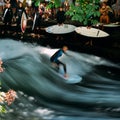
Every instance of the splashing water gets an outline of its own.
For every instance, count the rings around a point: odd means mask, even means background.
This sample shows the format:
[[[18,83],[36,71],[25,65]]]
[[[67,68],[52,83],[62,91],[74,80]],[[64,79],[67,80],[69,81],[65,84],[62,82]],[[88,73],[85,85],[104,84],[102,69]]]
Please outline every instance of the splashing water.
[[[17,91],[18,98],[12,105],[8,107],[8,113],[2,116],[4,120],[7,119],[11,120],[15,119],[20,120],[18,119],[35,120],[41,119],[52,120],[108,120],[106,119],[112,120],[119,119],[120,115],[119,116],[120,108],[120,96],[119,92],[120,88],[120,66],[116,64],[97,56],[74,52],[69,50],[68,51],[69,56],[64,55],[59,59],[65,63],[66,63],[67,67],[68,74],[79,74],[83,78],[82,82],[75,84],[66,84],[63,78],[59,76],[59,74],[50,67],[50,63],[49,59],[52,54],[59,49],[53,49],[45,47],[30,44],[12,40],[0,40],[0,57],[3,61],[3,67],[5,68],[4,72],[0,74],[0,80],[2,80],[2,85],[5,90],[11,88]]]

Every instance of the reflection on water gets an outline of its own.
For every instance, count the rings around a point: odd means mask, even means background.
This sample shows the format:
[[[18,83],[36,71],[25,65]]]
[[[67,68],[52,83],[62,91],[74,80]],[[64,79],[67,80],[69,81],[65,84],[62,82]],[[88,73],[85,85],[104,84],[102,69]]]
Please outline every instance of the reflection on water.
[[[120,96],[119,92],[120,88],[120,66],[116,64],[102,58],[92,55],[74,52],[69,50],[68,53],[71,56],[65,56],[65,55],[61,57],[61,61],[65,62],[67,66],[68,74],[77,74],[83,77],[82,82],[75,84],[66,84],[63,79],[58,73],[53,70],[50,66],[49,57],[58,49],[52,49],[40,46],[38,46],[11,40],[0,40],[0,56],[4,62],[4,66],[5,70],[0,76],[0,80],[2,80],[2,85],[5,90],[11,88],[17,91],[18,95],[18,99],[14,103],[13,105],[8,107],[8,112],[6,115],[2,115],[1,118],[11,120],[15,119],[20,120],[26,119],[27,120],[39,120],[43,119],[50,120],[107,120],[107,119],[111,120],[120,119],[119,111],[120,113]]]

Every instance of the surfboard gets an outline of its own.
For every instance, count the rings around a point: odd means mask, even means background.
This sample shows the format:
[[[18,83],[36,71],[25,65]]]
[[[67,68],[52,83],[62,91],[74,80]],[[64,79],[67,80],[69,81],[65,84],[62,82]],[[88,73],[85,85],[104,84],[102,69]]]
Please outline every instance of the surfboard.
[[[58,71],[59,75],[65,80],[63,81],[69,84],[73,84],[78,83],[82,81],[82,77],[80,75],[73,73],[68,73],[68,76],[66,77],[64,77],[64,72],[61,66]]]
[[[22,13],[21,22],[21,31],[24,33],[26,29],[27,25],[27,18],[25,12]]]
[[[99,29],[95,28],[79,27],[75,28],[75,31],[79,34],[84,36],[96,38],[100,38],[109,36],[109,34]]]
[[[54,25],[50,26],[45,29],[47,33],[56,34],[65,34],[73,32],[75,30],[76,26],[68,24],[64,24],[62,25]]]
[[[102,25],[105,27],[119,27],[120,25],[120,23],[118,22],[114,23],[106,24]]]
[[[72,74],[68,74],[68,77],[64,77],[64,72],[62,68],[60,67],[59,66],[59,70],[56,65],[52,64],[51,67],[54,71],[58,73],[59,76],[63,79],[65,83],[71,84],[75,84],[81,82],[82,81],[82,77],[81,76],[77,74],[73,74],[72,72]]]
[[[33,22],[32,29],[33,30],[34,30],[36,18],[36,13],[35,13]]]
[[[68,75],[68,77],[64,77],[62,74],[62,76],[65,82],[66,83],[70,84],[74,84],[78,83],[82,81],[82,77],[76,74],[71,74],[73,75]]]

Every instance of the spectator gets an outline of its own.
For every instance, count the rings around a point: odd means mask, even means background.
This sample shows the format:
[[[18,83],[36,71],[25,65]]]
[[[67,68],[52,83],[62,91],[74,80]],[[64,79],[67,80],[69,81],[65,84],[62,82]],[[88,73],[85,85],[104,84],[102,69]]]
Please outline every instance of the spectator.
[[[16,20],[17,26],[17,32],[21,32],[21,20],[22,14],[24,11],[26,15],[27,17],[27,15],[22,3],[20,1],[19,3],[15,13]]]
[[[100,19],[100,23],[109,24],[110,23],[110,19],[109,14],[113,12],[111,8],[109,8],[111,7],[107,5],[106,2],[102,2],[101,5],[100,12],[101,14]]]
[[[35,9],[35,12],[33,16],[34,16],[33,19],[33,23],[32,30],[34,30],[34,33],[37,34],[39,34],[37,35],[39,39],[40,36],[39,36],[40,27],[41,25],[43,12],[41,8],[39,6],[36,11]]]
[[[114,12],[115,16],[115,18],[119,18],[120,16],[120,0],[116,0],[116,3],[112,5],[112,8]]]
[[[12,1],[8,0],[4,0],[5,3],[10,3]]]
[[[62,25],[65,21],[66,18],[65,13],[65,12],[61,6],[57,12],[56,16],[58,25]]]
[[[10,30],[13,16],[13,12],[11,6],[11,4],[10,3],[6,3],[5,6],[5,8],[3,10],[2,18],[4,25],[4,27],[2,33],[4,34],[6,32],[10,32],[7,30]]]

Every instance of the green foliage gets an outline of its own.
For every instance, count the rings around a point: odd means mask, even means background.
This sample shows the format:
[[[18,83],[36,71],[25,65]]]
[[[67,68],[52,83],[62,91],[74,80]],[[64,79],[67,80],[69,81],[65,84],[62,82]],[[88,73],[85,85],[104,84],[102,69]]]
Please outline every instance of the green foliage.
[[[45,0],[32,0],[35,4],[36,7],[39,6],[40,2],[43,2]]]
[[[56,8],[60,7],[61,3],[61,0],[50,0],[48,5],[47,8]],[[32,0],[35,4],[35,6],[39,6],[40,2],[44,2],[44,0]]]
[[[86,25],[90,25],[98,23],[98,19],[100,15],[99,8],[100,0],[76,0],[75,6],[73,3],[70,5],[70,8],[66,13],[67,16],[70,16],[71,20],[80,22],[81,24]],[[61,5],[61,1],[59,0],[50,0],[50,1],[47,7],[50,8],[57,8]]]
[[[0,113],[6,113],[7,112],[5,106],[1,105],[0,106]]]
[[[50,0],[47,6],[47,8],[51,9],[52,8],[56,8],[60,7],[61,3],[61,1],[59,0]]]
[[[4,105],[0,105],[0,113],[6,113],[7,112],[5,106]],[[0,91],[1,89],[1,80],[0,82]],[[1,98],[1,93],[0,95],[0,100]]]
[[[98,22],[97,18],[100,16],[99,7],[99,0],[76,0],[76,4],[75,5],[73,4],[70,5],[70,9],[66,12],[66,15],[70,16],[72,20],[77,21],[78,21],[84,25],[92,24],[96,24]]]
[[[37,0],[35,3],[36,8],[38,5],[39,7],[40,1],[40,0]]]

